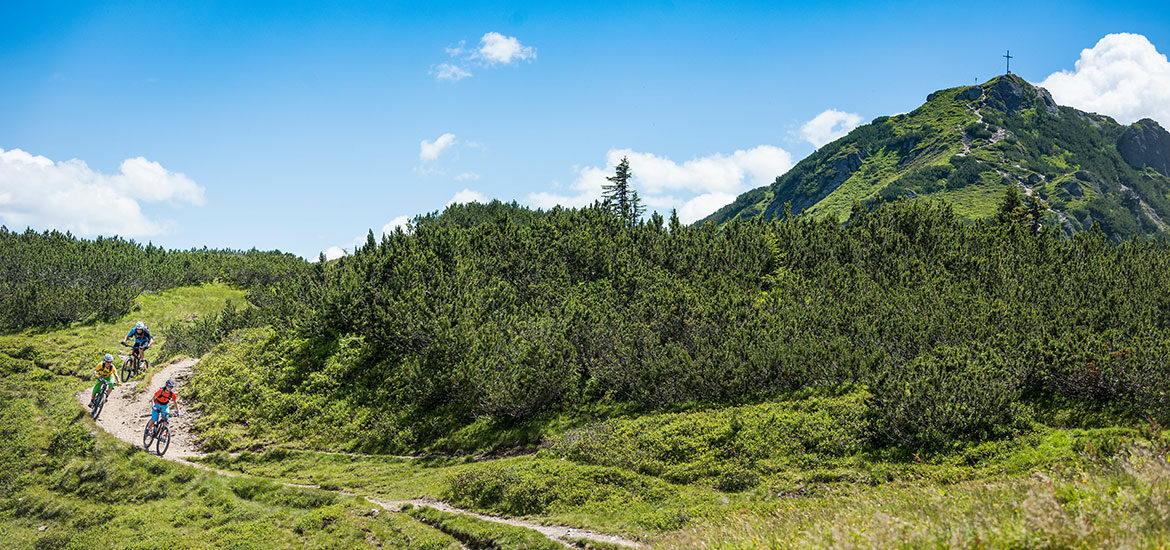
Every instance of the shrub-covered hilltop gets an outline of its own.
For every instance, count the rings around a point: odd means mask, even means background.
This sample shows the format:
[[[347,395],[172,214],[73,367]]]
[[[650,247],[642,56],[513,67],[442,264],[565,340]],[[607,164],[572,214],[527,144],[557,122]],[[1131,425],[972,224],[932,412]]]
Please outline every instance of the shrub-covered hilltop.
[[[901,197],[928,197],[950,201],[964,218],[981,219],[992,216],[1005,187],[1018,186],[1050,208],[1047,221],[1069,235],[1098,225],[1115,241],[1137,235],[1165,235],[1170,218],[1170,134],[1152,120],[1144,119],[1126,127],[1110,118],[1055,104],[1048,92],[1014,75],[1004,75],[978,86],[947,89],[930,94],[925,104],[910,113],[880,118],[819,149],[768,186],[751,190],[706,219],[721,224],[735,217],[769,219],[783,216],[786,203],[792,210],[846,217],[855,201],[892,200]]]
[[[31,230],[21,233],[0,226],[0,330],[57,326],[79,321],[109,320],[130,311],[140,293],[221,280],[249,288],[267,285],[290,275],[305,266],[305,262],[294,255],[277,252],[213,250],[170,251],[117,238],[79,239],[67,233],[51,232],[38,233]]]
[[[236,342],[205,358],[192,384],[206,411],[200,424],[211,448],[237,447],[250,441],[293,442],[299,446],[370,451],[498,451],[535,445],[550,425],[631,412],[756,402],[806,388],[861,389],[859,425],[870,443],[916,451],[1007,437],[1062,410],[1062,418],[1093,417],[1094,410],[1123,425],[1142,419],[1170,420],[1170,251],[1162,244],[1138,240],[1114,243],[1098,230],[1064,238],[1059,230],[1035,224],[1017,194],[1007,193],[990,223],[969,223],[946,204],[910,200],[854,210],[847,224],[806,216],[691,228],[658,216],[633,224],[598,208],[537,212],[498,203],[449,207],[445,214],[419,218],[412,232],[372,238],[351,256],[316,264],[306,275],[269,286],[264,298],[272,326],[239,334]]]

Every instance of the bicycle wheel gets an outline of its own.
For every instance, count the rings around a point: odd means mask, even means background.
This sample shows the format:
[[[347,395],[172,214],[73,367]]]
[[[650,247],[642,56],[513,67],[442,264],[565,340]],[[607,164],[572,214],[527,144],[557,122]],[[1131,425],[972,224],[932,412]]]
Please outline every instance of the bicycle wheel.
[[[144,359],[142,359],[140,363],[139,371],[144,372],[150,369],[150,364],[148,360]]]
[[[148,424],[144,429],[143,444],[143,448],[149,452],[151,443],[154,441],[154,432]]]
[[[91,411],[91,417],[96,421],[99,417],[102,410],[104,406],[106,399],[104,388],[98,394],[94,401],[94,405]]]
[[[132,360],[129,357],[123,364],[120,372],[123,382],[130,379],[134,375],[131,363]]]
[[[169,447],[170,439],[169,426],[163,425],[159,430],[158,436],[156,440],[156,451],[159,456],[163,456]]]

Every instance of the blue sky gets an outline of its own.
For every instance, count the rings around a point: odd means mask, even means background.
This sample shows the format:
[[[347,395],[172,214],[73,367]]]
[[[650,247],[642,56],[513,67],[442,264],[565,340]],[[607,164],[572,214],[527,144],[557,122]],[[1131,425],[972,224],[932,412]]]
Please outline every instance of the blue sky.
[[[581,203],[620,154],[630,154],[639,183],[660,209],[677,207],[698,218],[743,190],[768,182],[819,144],[861,121],[914,109],[935,89],[981,82],[1003,72],[1003,50],[1013,50],[1013,71],[1033,82],[1051,82],[1057,100],[1125,119],[1148,115],[1170,124],[1163,88],[1170,74],[1156,53],[1170,51],[1170,12],[1163,2],[1015,2],[1001,10],[990,4],[921,2],[597,3],[436,4],[413,2],[323,6],[318,3],[64,3],[7,1],[0,5],[0,158],[0,219],[10,229],[57,227],[85,235],[114,232],[172,247],[278,248],[311,257],[330,247],[344,247],[402,217],[439,209],[453,199],[497,198],[541,206]],[[1082,49],[1100,54],[1085,61]]]

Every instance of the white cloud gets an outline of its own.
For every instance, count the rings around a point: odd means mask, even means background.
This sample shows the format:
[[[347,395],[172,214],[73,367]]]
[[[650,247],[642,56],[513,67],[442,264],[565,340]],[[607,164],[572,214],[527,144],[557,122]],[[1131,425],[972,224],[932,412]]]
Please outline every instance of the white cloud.
[[[466,188],[459,191],[447,202],[448,206],[455,204],[464,204],[473,202],[477,202],[483,204],[490,202],[486,196],[479,192]]]
[[[480,175],[476,173],[468,172],[464,172],[455,176],[454,179],[457,181],[472,181],[480,179]]]
[[[466,51],[465,46],[466,40],[460,40],[457,45],[445,48],[445,50],[449,56],[453,57],[457,57],[463,55]]]
[[[84,162],[77,159],[55,162],[48,158],[16,149],[6,151],[0,148],[0,221],[13,228],[32,227],[70,231],[80,235],[117,235],[135,237],[155,235],[166,231],[173,223],[149,219],[143,212],[141,203],[167,202],[204,205],[204,189],[183,174],[168,171],[158,163],[139,157],[123,160],[117,174],[109,175],[94,171]]]
[[[323,252],[327,261],[334,260],[343,256],[348,255],[347,251],[341,248],[336,246],[332,246],[327,249]]]
[[[523,45],[516,37],[509,37],[496,32],[487,32],[481,38],[479,48],[472,54],[472,58],[481,59],[486,65],[503,64],[509,64],[519,60],[530,60],[536,58],[536,52],[534,48]]]
[[[419,159],[424,162],[430,162],[435,160],[441,155],[443,151],[451,146],[455,143],[455,135],[451,133],[444,133],[433,141],[423,140],[420,143],[420,148]]]
[[[577,169],[577,177],[571,188],[575,193],[536,192],[529,195],[526,202],[541,208],[550,208],[557,205],[572,207],[581,207],[601,198],[602,187],[623,157],[628,157],[633,177],[633,185],[649,208],[663,212],[677,208],[681,222],[689,223],[702,218],[733,200],[736,195],[751,188],[770,184],[793,165],[791,154],[780,148],[769,145],[761,145],[749,150],[740,150],[728,155],[719,153],[686,161],[680,164],[664,157],[628,149],[616,149],[608,151],[606,167],[591,166]]]
[[[531,61],[537,57],[535,48],[523,45],[518,38],[506,36],[495,31],[485,33],[480,39],[479,46],[471,49],[465,48],[465,41],[461,41],[455,46],[445,48],[446,53],[453,60],[433,66],[430,72],[439,80],[445,80],[453,82],[472,76],[469,66],[490,67],[515,64],[521,61]]]
[[[1147,117],[1154,119],[1165,125],[1170,123],[1170,63],[1145,36],[1138,34],[1119,33],[1106,35],[1093,47],[1082,51],[1073,71],[1061,71],[1050,75],[1039,84],[1050,91],[1057,103],[1110,116],[1125,124]]]
[[[382,235],[393,235],[396,229],[400,228],[405,232],[409,232],[409,225],[412,220],[409,216],[403,215],[393,219],[382,227],[381,232]]]
[[[800,129],[801,137],[818,148],[843,136],[860,124],[862,120],[858,114],[845,112],[832,109],[828,109],[807,122]]]
[[[434,67],[432,72],[438,80],[447,80],[455,82],[473,75],[470,71],[462,67],[448,63],[443,63]]]

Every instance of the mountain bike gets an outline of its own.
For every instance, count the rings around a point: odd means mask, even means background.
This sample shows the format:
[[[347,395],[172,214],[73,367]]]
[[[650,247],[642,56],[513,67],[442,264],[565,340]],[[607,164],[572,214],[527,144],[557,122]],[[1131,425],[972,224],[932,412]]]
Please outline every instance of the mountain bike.
[[[126,381],[139,373],[149,369],[150,365],[148,360],[144,357],[145,347],[134,346],[131,354],[125,361],[121,368],[120,373],[123,381]],[[124,347],[131,347],[125,342],[121,342]]]
[[[154,444],[155,448],[155,453],[159,456],[163,456],[169,447],[170,440],[169,421],[170,412],[165,413],[160,413],[159,421],[155,423],[154,429],[151,429],[149,422],[144,430],[143,443],[144,450],[150,452],[151,445]],[[174,414],[176,417],[181,415],[176,407]]]
[[[99,417],[102,410],[107,400],[107,394],[110,389],[109,383],[104,379],[100,379],[100,388],[93,400],[93,404],[91,408],[91,417],[96,421]]]

